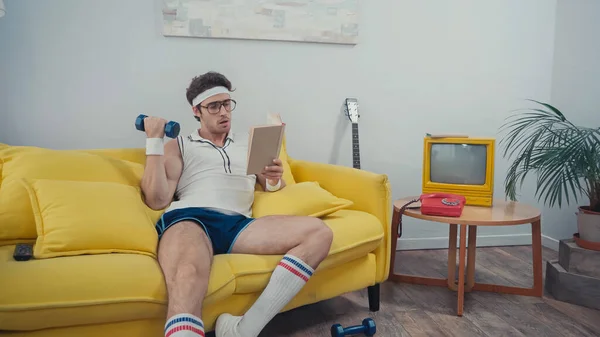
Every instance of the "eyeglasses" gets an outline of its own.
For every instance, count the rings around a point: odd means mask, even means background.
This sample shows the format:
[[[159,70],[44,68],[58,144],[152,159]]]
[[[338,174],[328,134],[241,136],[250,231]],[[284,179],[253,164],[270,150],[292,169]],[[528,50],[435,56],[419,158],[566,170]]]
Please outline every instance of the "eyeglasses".
[[[220,111],[223,106],[227,112],[230,112],[235,109],[236,105],[236,101],[232,99],[228,99],[223,101],[218,101],[212,102],[205,106],[199,104],[198,106],[203,107],[208,110],[209,114],[218,114]]]

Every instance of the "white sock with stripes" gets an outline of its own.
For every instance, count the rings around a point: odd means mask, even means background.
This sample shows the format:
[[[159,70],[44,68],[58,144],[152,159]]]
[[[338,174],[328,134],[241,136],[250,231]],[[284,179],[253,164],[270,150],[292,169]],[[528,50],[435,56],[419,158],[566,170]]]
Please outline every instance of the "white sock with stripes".
[[[178,314],[173,316],[166,322],[165,327],[165,337],[205,337],[203,322],[202,320],[194,315],[185,313],[183,314]]]
[[[265,289],[250,309],[241,317],[228,314],[224,314],[219,317],[216,324],[216,337],[257,337],[267,323],[285,307],[302,288],[312,275],[314,271],[311,267],[298,258],[294,256],[286,254],[275,269]]]

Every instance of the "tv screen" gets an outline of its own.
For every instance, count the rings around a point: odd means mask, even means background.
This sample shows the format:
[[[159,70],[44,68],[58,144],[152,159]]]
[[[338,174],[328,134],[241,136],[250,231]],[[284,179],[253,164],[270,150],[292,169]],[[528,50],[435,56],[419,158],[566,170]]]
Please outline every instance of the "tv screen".
[[[487,154],[487,149],[486,145],[467,144],[452,144],[433,144],[431,148],[430,169],[430,181],[439,183],[477,185],[481,185],[485,184],[486,176]]]

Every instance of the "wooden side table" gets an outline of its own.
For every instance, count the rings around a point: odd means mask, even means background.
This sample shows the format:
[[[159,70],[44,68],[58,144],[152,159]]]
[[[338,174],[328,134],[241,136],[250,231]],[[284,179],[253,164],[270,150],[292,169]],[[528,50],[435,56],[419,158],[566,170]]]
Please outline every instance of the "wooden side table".
[[[406,203],[418,197],[409,197],[394,201],[392,225],[391,261],[389,277],[389,281],[436,286],[446,286],[450,289],[458,292],[457,315],[462,316],[463,312],[465,291],[483,291],[541,297],[543,293],[542,278],[541,214],[539,210],[531,206],[516,202],[510,202],[494,199],[493,207],[465,206],[461,217],[446,217],[423,215],[420,211],[418,202],[410,205],[402,212],[404,216],[436,222],[449,224],[448,277],[444,279],[400,274],[394,273],[394,266],[398,236],[400,221],[401,209]],[[476,239],[478,226],[506,226],[528,224],[532,225],[533,274],[533,288],[527,288],[481,283],[476,283],[474,277],[475,273]],[[459,262],[458,282],[455,275],[456,265],[457,233],[459,224],[460,229]],[[468,248],[467,245],[467,227],[468,229]],[[467,261],[465,265],[465,254]]]

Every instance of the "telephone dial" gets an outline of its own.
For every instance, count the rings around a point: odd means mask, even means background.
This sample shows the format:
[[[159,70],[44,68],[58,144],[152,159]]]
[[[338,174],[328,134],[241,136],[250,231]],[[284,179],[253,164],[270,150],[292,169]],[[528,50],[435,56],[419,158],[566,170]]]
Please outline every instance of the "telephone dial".
[[[410,205],[417,202],[421,202],[420,211],[421,209],[421,214],[426,215],[450,217],[461,217],[466,200],[465,196],[446,193],[431,193],[429,194],[423,194],[418,198],[412,200],[401,207],[400,212],[400,217],[398,229],[398,237],[401,237],[402,233],[402,215],[405,209]]]

